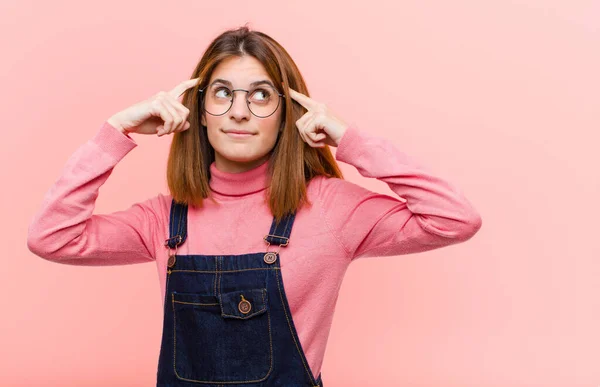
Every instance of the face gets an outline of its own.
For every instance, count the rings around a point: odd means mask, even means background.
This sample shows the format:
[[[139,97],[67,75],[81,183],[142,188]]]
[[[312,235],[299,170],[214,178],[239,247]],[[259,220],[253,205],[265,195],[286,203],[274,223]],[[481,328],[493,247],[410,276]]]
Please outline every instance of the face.
[[[221,171],[235,173],[244,172],[261,164],[267,160],[274,146],[278,136],[281,123],[283,108],[282,99],[275,94],[274,98],[280,98],[278,109],[272,115],[262,118],[253,115],[249,109],[246,99],[248,93],[241,91],[235,91],[233,105],[224,115],[216,116],[206,113],[202,113],[201,124],[207,127],[207,133],[209,141],[215,151],[215,167]],[[212,86],[215,79],[224,79],[232,84],[214,83],[227,87],[231,90],[236,89],[250,90],[254,88],[250,84],[256,81],[267,80],[274,86],[273,80],[269,77],[263,65],[256,58],[250,56],[232,57],[225,60],[216,67],[209,81],[207,90]],[[231,130],[250,131],[250,135],[237,135],[226,132]]]

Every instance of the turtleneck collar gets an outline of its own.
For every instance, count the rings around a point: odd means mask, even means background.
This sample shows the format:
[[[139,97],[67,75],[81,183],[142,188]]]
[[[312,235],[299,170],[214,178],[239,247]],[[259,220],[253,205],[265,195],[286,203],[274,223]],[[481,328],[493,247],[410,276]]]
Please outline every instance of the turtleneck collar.
[[[267,172],[269,159],[262,164],[245,172],[235,173],[224,172],[217,169],[214,161],[211,163],[210,168],[211,177],[209,183],[211,190],[216,193],[227,196],[239,196],[254,193],[266,189],[267,185]]]

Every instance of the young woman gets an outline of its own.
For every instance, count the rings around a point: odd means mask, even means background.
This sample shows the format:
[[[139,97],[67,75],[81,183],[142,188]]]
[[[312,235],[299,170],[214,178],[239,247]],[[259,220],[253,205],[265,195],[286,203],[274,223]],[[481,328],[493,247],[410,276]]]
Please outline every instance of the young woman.
[[[224,32],[211,43],[188,81],[117,113],[103,124],[95,136],[72,155],[60,176],[46,196],[29,229],[28,248],[44,259],[71,265],[119,265],[154,261],[157,265],[164,308],[163,331],[157,375],[157,386],[225,385],[232,386],[322,386],[321,367],[339,289],[349,264],[357,258],[418,253],[469,240],[481,227],[481,217],[460,191],[447,181],[427,171],[389,142],[347,123],[322,103],[311,99],[300,72],[284,48],[267,35],[244,27]],[[169,192],[132,205],[129,209],[105,215],[92,215],[98,192],[118,162],[137,146],[130,134],[173,134],[167,170]],[[398,198],[373,192],[343,179],[336,160],[354,165],[363,176],[380,179],[389,185]],[[334,158],[329,146],[338,148]]]

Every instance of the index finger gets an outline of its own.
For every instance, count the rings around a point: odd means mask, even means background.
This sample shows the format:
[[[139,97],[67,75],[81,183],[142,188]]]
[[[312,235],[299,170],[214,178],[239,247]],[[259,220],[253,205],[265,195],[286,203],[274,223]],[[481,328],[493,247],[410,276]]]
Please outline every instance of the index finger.
[[[315,105],[315,101],[313,100],[309,97],[292,89],[293,88],[289,88],[290,93],[290,97],[291,97],[298,102],[304,107],[308,110],[312,109]]]
[[[195,86],[200,78],[199,77],[197,78],[191,79],[184,81],[179,84],[169,92],[172,95],[177,98],[183,94],[186,90]]]

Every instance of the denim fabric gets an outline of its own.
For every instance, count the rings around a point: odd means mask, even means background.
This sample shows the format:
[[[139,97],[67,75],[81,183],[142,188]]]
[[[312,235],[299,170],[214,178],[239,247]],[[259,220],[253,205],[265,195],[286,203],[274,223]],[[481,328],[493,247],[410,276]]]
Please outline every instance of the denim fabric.
[[[274,220],[265,239],[270,245],[267,250],[273,253],[264,258],[267,251],[237,255],[177,255],[170,259],[167,272],[163,329],[157,376],[157,386],[203,386],[207,387],[240,386],[323,386],[320,374],[315,380],[302,348],[293,322],[282,279],[278,249],[288,243],[295,216],[291,213],[278,226]],[[171,207],[169,239],[164,242],[172,249],[185,242],[187,235],[187,206],[173,202]]]

